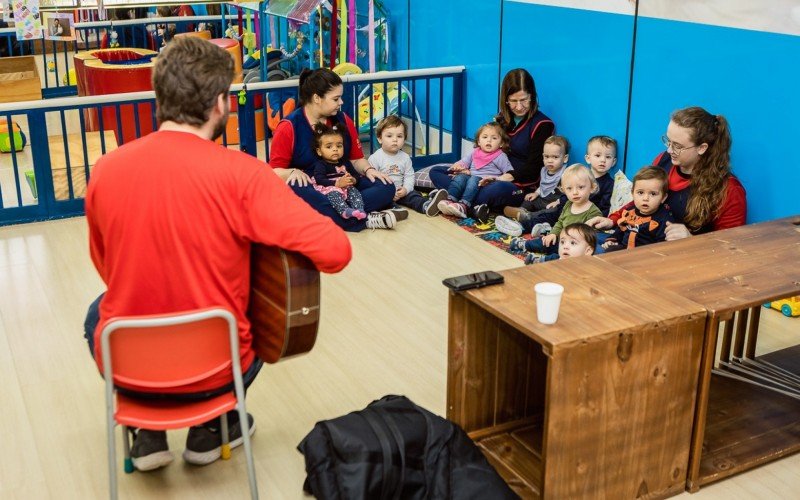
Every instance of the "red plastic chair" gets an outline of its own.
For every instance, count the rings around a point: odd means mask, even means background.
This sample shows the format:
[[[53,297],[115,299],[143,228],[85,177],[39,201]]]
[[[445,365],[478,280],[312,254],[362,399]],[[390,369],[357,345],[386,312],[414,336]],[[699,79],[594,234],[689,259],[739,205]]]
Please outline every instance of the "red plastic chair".
[[[156,430],[184,428],[200,424],[221,415],[222,459],[230,458],[226,412],[237,407],[240,419],[252,499],[258,498],[239,354],[239,339],[236,319],[229,311],[217,308],[165,315],[114,318],[105,325],[101,337],[106,395],[110,497],[117,499],[116,455],[114,430],[117,423],[123,426],[124,461],[126,473],[133,471],[127,426]],[[235,391],[208,400],[196,401],[145,400],[127,397],[116,392],[114,385],[133,386],[157,393],[203,380],[218,373],[232,370]]]

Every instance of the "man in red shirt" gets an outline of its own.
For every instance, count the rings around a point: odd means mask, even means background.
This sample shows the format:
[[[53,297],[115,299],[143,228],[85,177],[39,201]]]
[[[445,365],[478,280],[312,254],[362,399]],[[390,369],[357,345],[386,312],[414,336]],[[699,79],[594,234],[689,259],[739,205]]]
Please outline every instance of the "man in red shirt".
[[[106,322],[114,317],[169,313],[216,306],[228,308],[238,319],[241,364],[246,386],[251,382],[262,365],[252,350],[250,324],[246,316],[250,283],[249,259],[251,243],[260,243],[302,253],[322,272],[339,272],[351,259],[350,242],[342,230],[303,201],[262,161],[212,142],[225,130],[229,111],[229,87],[233,78],[233,60],[227,52],[199,38],[174,39],[158,58],[153,73],[160,130],[123,146],[100,159],[93,171],[85,200],[92,261],[108,288],[90,307],[86,323],[86,340],[99,368],[103,369],[99,337]],[[153,470],[172,461],[164,432],[139,429],[130,453],[138,470]],[[184,459],[193,464],[208,464],[219,458],[221,441],[217,419],[190,429]],[[231,390],[232,377],[216,375],[181,388],[173,393],[145,396],[201,400]],[[236,411],[229,413],[231,445],[243,442]],[[147,392],[135,387],[125,387],[129,394]]]

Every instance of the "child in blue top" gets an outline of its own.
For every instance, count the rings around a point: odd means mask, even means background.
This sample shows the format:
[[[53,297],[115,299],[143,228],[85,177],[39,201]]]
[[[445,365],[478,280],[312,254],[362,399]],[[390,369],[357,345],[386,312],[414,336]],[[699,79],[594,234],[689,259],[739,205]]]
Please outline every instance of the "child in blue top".
[[[667,223],[673,223],[674,219],[669,209],[664,203],[668,194],[668,175],[665,169],[655,166],[643,167],[634,177],[632,190],[633,201],[624,206],[619,219],[616,224],[614,233],[602,245],[605,250],[609,251],[633,248],[667,240],[665,231]]]
[[[559,200],[562,194],[559,188],[561,176],[568,161],[570,145],[565,136],[553,135],[546,139],[543,148],[543,159],[544,165],[541,170],[539,187],[533,192],[526,194],[522,205],[522,209],[532,212],[543,210],[553,202]]]
[[[615,166],[617,159],[617,141],[610,136],[594,136],[588,140],[585,159],[595,179],[598,189],[591,194],[590,199],[605,217],[609,212],[614,183],[613,177],[607,173]],[[499,231],[516,236],[529,231],[535,235],[549,231],[556,222],[564,206],[568,200],[566,196],[562,194],[559,199],[548,204],[545,209],[537,212],[527,210],[523,207],[506,207],[504,213],[507,217],[498,217],[495,221]]]
[[[314,143],[318,159],[313,166],[313,176],[311,181],[315,189],[326,196],[335,210],[345,219],[354,218],[362,221],[366,216],[363,199],[360,192],[355,187],[357,175],[349,161],[343,160],[344,144],[343,131],[336,125],[329,127],[318,123],[314,128]]]

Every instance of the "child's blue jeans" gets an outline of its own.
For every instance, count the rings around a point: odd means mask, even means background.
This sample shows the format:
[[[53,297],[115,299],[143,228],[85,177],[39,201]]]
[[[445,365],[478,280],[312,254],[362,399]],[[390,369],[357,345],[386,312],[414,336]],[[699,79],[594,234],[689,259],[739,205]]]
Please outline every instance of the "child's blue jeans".
[[[482,178],[474,175],[459,174],[452,180],[447,190],[450,200],[462,202],[468,206],[472,206],[473,202],[477,195],[480,188],[478,184]]]
[[[536,253],[549,255],[554,255],[554,259],[558,257],[558,242],[555,242],[549,246],[543,246],[542,238],[534,238],[525,242],[525,247],[526,251]]]

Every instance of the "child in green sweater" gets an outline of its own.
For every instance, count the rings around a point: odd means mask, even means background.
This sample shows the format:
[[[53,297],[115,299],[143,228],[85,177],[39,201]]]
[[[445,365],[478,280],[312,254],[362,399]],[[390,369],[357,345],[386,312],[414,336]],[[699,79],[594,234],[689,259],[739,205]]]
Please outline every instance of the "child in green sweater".
[[[564,170],[561,180],[561,190],[567,196],[567,201],[557,221],[550,234],[528,240],[520,237],[511,240],[510,248],[511,252],[529,252],[525,259],[526,264],[558,259],[558,237],[564,227],[572,224],[583,223],[601,213],[597,206],[588,200],[590,196],[597,188],[597,182],[588,167],[578,163],[570,166]],[[545,254],[540,257],[532,254]]]

